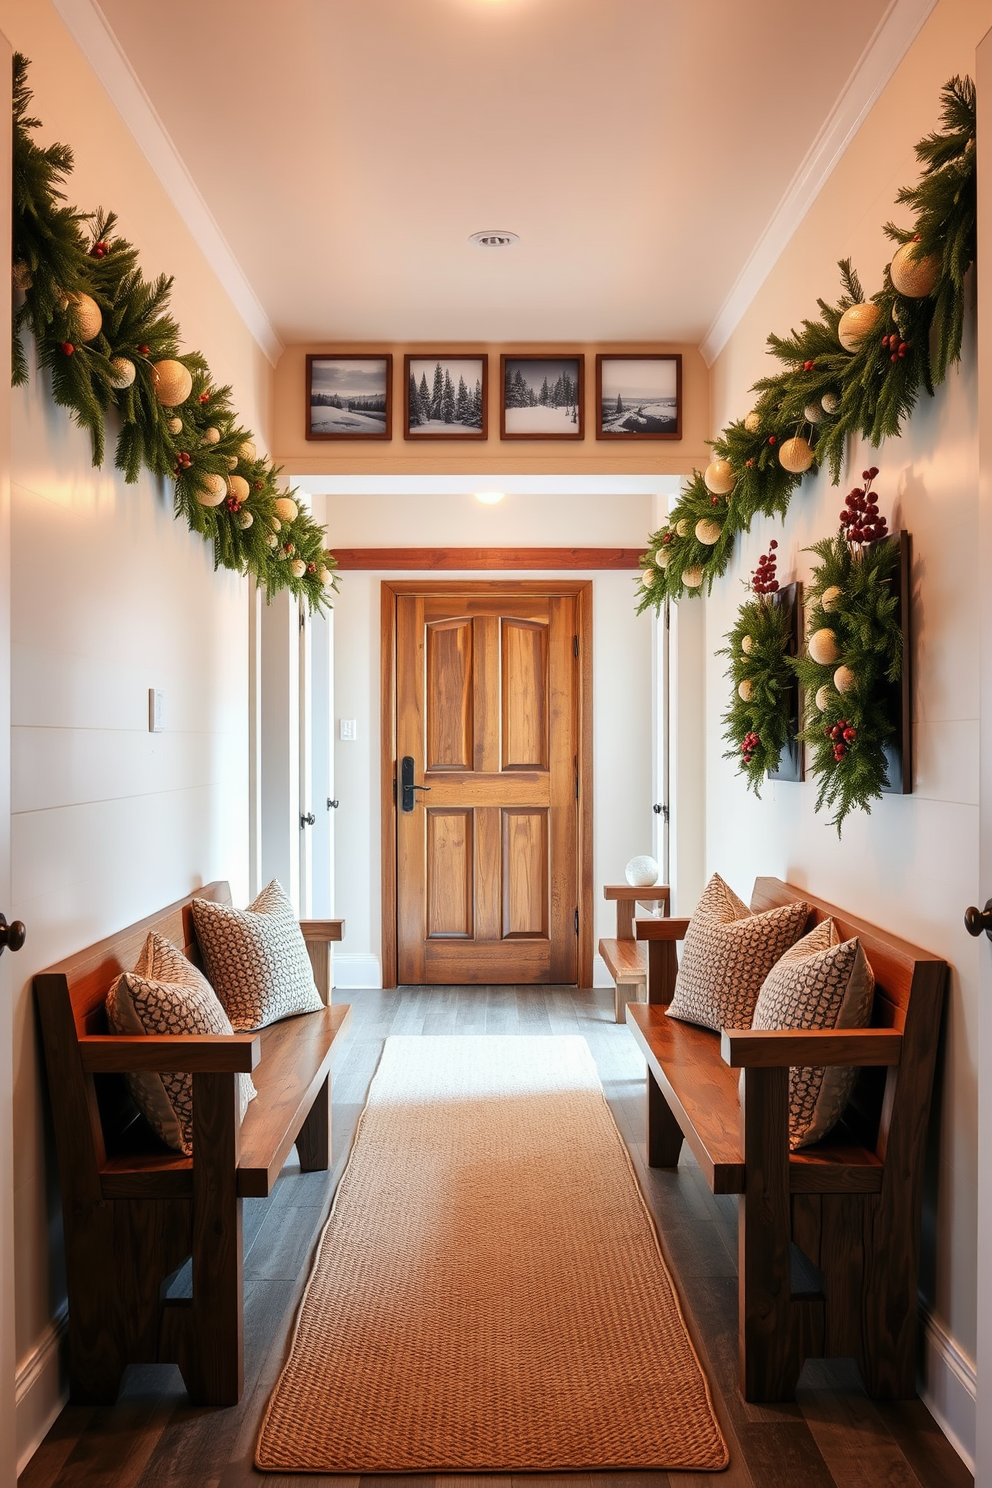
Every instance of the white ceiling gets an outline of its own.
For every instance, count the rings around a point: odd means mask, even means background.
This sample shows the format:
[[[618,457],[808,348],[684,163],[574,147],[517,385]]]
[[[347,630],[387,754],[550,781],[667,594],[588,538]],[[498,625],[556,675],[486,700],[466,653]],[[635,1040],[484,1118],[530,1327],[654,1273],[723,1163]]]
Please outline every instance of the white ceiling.
[[[169,0],[99,0],[103,15],[282,341],[702,341],[894,0],[835,0],[828,6],[769,0]],[[503,227],[521,234],[514,249],[486,252],[467,243],[470,232]]]

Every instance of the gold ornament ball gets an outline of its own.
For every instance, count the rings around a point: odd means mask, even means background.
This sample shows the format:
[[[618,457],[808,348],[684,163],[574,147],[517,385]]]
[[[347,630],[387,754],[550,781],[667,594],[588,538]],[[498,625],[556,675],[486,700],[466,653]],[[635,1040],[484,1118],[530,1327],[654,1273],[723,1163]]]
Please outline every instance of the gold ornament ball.
[[[248,482],[242,477],[235,475],[228,476],[227,483],[229,494],[242,504],[248,500],[250,495],[250,488]]]
[[[291,522],[296,519],[299,511],[297,503],[291,498],[284,496],[276,499],[275,506],[275,511],[282,521]]]
[[[234,471],[239,463],[237,455],[233,455],[228,457],[227,461],[229,470]]]
[[[911,242],[902,245],[894,255],[890,267],[890,277],[897,292],[907,298],[922,298],[928,296],[935,287],[940,271],[941,264],[939,256],[931,255],[921,258],[917,256],[917,244]]]
[[[835,632],[827,628],[823,628],[813,633],[809,640],[808,647],[809,654],[813,661],[821,665],[830,665],[838,659],[840,652]]]
[[[816,706],[821,713],[826,712],[831,703],[832,696],[830,688],[828,684],[823,684],[817,691],[815,695],[815,702]]]
[[[745,679],[740,682],[737,689],[740,699],[746,703],[751,701],[753,690],[752,683],[749,679]]]
[[[332,572],[322,565],[318,570],[318,578],[322,585],[326,587],[332,583]]]
[[[725,459],[719,458],[711,461],[704,472],[704,483],[711,494],[720,495],[729,495],[737,482],[730,462]]]
[[[841,345],[846,351],[854,352],[859,348],[864,338],[874,330],[881,316],[880,308],[871,302],[854,304],[842,314],[837,333]]]
[[[840,398],[835,392],[827,392],[821,398],[820,402],[822,408],[826,414],[833,415],[837,410],[840,404]]]
[[[237,514],[237,521],[240,528],[246,530],[252,526],[254,518],[251,511],[243,510]]]
[[[811,402],[804,407],[804,416],[808,422],[815,425],[822,421],[824,411],[818,404]]]
[[[670,549],[666,547],[658,550],[655,555],[654,562],[659,569],[666,569],[670,561],[671,557]]]
[[[217,474],[206,474],[201,479],[201,484],[196,493],[196,498],[199,503],[207,507],[215,507],[220,505],[225,499],[227,495],[227,484],[223,477]]]
[[[282,524],[280,520],[277,516],[272,516],[270,519],[270,525],[273,533],[278,534],[281,530]]]
[[[682,581],[684,586],[689,589],[695,589],[701,586],[703,578],[703,568],[699,565],[692,565],[682,572]]]
[[[67,308],[71,310],[82,342],[89,342],[99,334],[102,327],[102,313],[99,306],[91,296],[82,292],[76,292],[67,297]]]
[[[183,423],[181,419],[177,417],[173,417],[167,421],[167,427],[170,433],[174,435],[180,434],[183,428]]]
[[[294,578],[300,579],[305,575],[307,566],[303,560],[299,559],[294,559],[291,566],[291,571]]]
[[[753,639],[750,635],[746,635],[742,638],[741,645],[742,651],[747,655],[751,655],[753,648]]]
[[[813,452],[808,442],[801,436],[795,436],[783,442],[779,450],[779,462],[786,471],[796,474],[803,474],[810,468],[813,462]]]
[[[753,410],[746,415],[744,422],[744,426],[746,431],[752,434],[756,433],[760,430],[761,421],[760,416],[756,410]]]
[[[278,546],[278,538],[274,533],[270,533],[267,537],[266,541],[269,548],[274,549]]]
[[[837,602],[843,593],[839,586],[830,586],[823,593],[821,597],[821,605],[824,611],[831,612],[836,608]]]
[[[25,260],[15,262],[12,266],[12,284],[14,289],[24,292],[33,287],[33,277]]]
[[[695,535],[699,542],[711,546],[719,540],[722,529],[719,523],[707,518],[702,518],[695,525]]]
[[[846,665],[842,665],[833,673],[833,683],[838,693],[845,694],[855,690],[857,681],[855,673]]]
[[[162,406],[173,408],[185,402],[192,390],[192,377],[188,369],[180,362],[170,359],[165,359],[153,364],[152,375],[153,386],[156,398]]]
[[[253,441],[249,439],[242,442],[239,448],[239,458],[248,464],[254,463],[257,458],[255,445]]]
[[[641,580],[643,587],[650,589],[658,576],[658,569],[650,566],[641,571]]]
[[[210,445],[218,443],[221,437],[218,429],[210,425],[203,432],[201,438],[203,443]]]
[[[114,370],[109,380],[112,387],[118,390],[122,390],[131,386],[135,380],[136,370],[133,362],[122,356],[111,357],[110,366]]]
[[[689,527],[688,519],[681,519],[675,526],[676,535],[683,538],[688,535]]]

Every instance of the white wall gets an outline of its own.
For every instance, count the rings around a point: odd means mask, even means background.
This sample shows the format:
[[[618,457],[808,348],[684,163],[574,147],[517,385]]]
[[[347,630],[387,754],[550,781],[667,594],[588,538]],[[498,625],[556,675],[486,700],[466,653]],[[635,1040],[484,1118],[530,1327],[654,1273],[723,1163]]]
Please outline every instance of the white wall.
[[[744,895],[759,872],[785,877],[947,958],[953,966],[937,1110],[937,1150],[928,1185],[921,1284],[928,1312],[923,1370],[926,1395],[965,1457],[973,1456],[976,1283],[976,1125],[977,947],[962,930],[961,915],[979,892],[977,851],[978,749],[977,639],[978,627],[976,371],[974,337],[969,330],[962,363],[933,401],[925,397],[902,437],[876,452],[855,448],[839,489],[822,476],[796,494],[784,529],[760,519],[705,608],[706,859]],[[728,705],[724,658],[713,657],[731,627],[745,578],[772,536],[778,536],[780,579],[809,576],[807,544],[836,530],[844,495],[866,464],[878,464],[880,503],[892,529],[908,529],[913,539],[912,667],[916,765],[913,795],[883,798],[869,816],[850,817],[841,840],[813,810],[815,784],[768,783],[758,803],[722,755],[720,717]],[[850,254],[871,293],[892,251],[880,224],[906,215],[892,203],[898,187],[916,177],[913,143],[937,124],[939,88],[952,73],[974,73],[976,44],[992,20],[989,0],[941,0],[714,368],[714,429],[748,412],[750,385],[768,369],[764,338],[816,313],[815,296],[835,297],[837,259]]]
[[[93,471],[88,440],[53,403],[41,377],[13,395],[12,540],[12,905],[4,907],[28,925],[28,944],[11,964],[14,980],[16,1338],[18,1450],[22,1465],[62,1404],[59,1357],[64,1291],[57,1180],[30,983],[31,974],[216,877],[229,877],[237,899],[247,894],[248,602],[245,580],[213,569],[210,549],[173,518],[170,492],[148,477],[128,488],[112,468]],[[175,272],[174,308],[190,345],[201,347],[220,382],[233,382],[241,414],[266,443],[271,372],[229,300],[47,0],[0,0],[0,27],[29,58],[43,142],[66,140],[77,154],[70,199],[84,208],[103,204],[120,212],[122,232],[139,247],[145,275]],[[146,731],[148,688],[165,692],[165,731],[155,736]]]
[[[379,776],[380,583],[384,577],[413,577],[382,572],[345,573],[334,617],[335,736],[341,716],[358,720],[357,742],[335,741],[335,792],[341,803],[335,814],[335,913],[347,919],[346,938],[334,961],[337,985],[378,985],[381,926]],[[627,571],[568,574],[593,580],[594,816],[594,879],[596,899],[595,938],[614,933],[615,911],[600,898],[603,883],[622,881],[624,865],[633,854],[651,851],[653,829],[651,679],[652,617],[634,615],[634,577]],[[654,517],[651,495],[509,495],[497,506],[483,506],[471,496],[315,496],[314,513],[327,522],[331,547],[388,546],[641,546]],[[516,577],[561,579],[561,571],[544,574],[529,571]],[[486,575],[442,573],[432,577],[480,579]],[[600,963],[599,984],[609,984]]]

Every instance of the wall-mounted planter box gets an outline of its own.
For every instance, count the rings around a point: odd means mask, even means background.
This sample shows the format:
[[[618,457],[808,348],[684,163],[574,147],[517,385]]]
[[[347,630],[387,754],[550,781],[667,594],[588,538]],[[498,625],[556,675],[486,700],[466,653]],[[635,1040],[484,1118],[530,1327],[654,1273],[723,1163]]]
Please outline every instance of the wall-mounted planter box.
[[[778,769],[766,772],[770,780],[800,782],[805,778],[804,749],[798,738],[802,723],[802,699],[798,678],[794,678],[789,690],[789,719],[787,740],[780,757]],[[791,657],[799,656],[803,642],[803,604],[801,583],[794,582],[783,587],[771,597],[772,603],[779,606],[786,606],[790,609],[791,622],[787,653]]]

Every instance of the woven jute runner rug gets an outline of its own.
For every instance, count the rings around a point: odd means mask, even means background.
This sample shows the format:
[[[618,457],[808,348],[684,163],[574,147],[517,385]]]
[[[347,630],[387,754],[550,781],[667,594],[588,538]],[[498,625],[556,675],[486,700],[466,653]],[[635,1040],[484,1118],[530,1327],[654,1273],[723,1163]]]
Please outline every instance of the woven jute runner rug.
[[[690,1341],[652,1223],[584,1038],[570,1036],[389,1037],[300,1309],[289,1357],[265,1413],[255,1463],[269,1471],[343,1473],[521,1471],[608,1468],[719,1470],[729,1461],[703,1371]]]

